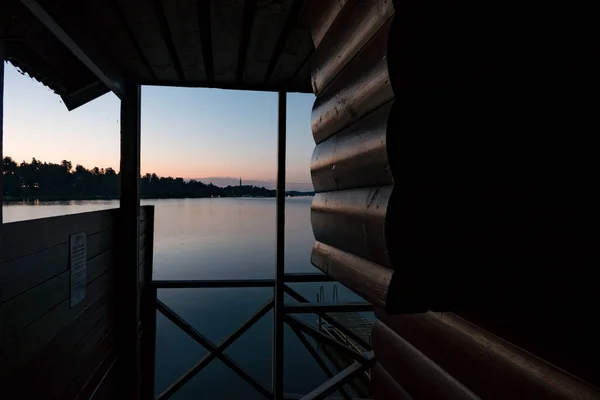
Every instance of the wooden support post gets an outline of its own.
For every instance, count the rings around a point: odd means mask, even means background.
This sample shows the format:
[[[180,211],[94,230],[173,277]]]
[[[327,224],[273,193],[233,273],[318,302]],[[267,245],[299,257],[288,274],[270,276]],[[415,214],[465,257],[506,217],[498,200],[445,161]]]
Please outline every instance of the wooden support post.
[[[355,312],[372,312],[373,308],[370,303],[362,302],[350,302],[346,303],[298,303],[285,306],[285,314],[302,314],[318,313]]]
[[[153,275],[153,254],[154,232],[154,206],[145,206],[146,218],[145,247],[144,280],[141,296],[141,318],[142,332],[140,346],[142,354],[141,385],[141,396],[143,400],[155,400],[155,373],[156,351],[156,315],[157,287],[151,284]]]
[[[276,196],[276,216],[277,220],[276,239],[276,268],[274,294],[274,324],[273,347],[272,370],[272,388],[274,400],[282,400],[284,391],[283,388],[283,369],[284,365],[283,350],[284,319],[285,315],[284,304],[284,288],[285,238],[284,234],[285,226],[285,191],[286,159],[286,92],[278,92],[278,154],[277,173]]]
[[[120,179],[119,258],[118,267],[115,271],[115,314],[117,329],[116,336],[117,356],[119,367],[118,375],[121,381],[118,387],[121,392],[120,397],[136,400],[140,400],[140,340],[139,336],[140,306],[139,273],[140,187],[140,142],[141,138],[140,125],[140,104],[141,90],[137,81],[128,81],[125,86],[125,94],[121,102],[121,150]]]

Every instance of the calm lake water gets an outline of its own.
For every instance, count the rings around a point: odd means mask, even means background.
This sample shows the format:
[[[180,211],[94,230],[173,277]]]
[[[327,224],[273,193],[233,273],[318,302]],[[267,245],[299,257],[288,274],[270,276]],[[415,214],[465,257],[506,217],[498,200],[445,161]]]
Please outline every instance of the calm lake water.
[[[154,279],[214,279],[269,278],[275,276],[275,199],[247,198],[222,198],[218,199],[182,199],[144,200],[141,205],[155,205]],[[158,297],[217,345],[271,298],[273,289],[258,288],[232,289],[164,289],[159,291]],[[158,394],[191,367],[208,352],[159,313],[157,325],[157,365],[156,390]],[[262,399],[260,395],[219,360],[214,360],[172,398],[179,399]],[[269,390],[271,385],[271,346],[273,321],[271,311],[231,346],[225,352],[252,376]],[[311,197],[286,199],[286,272],[319,272],[309,262],[314,239],[310,222]],[[328,379],[290,329],[285,327],[285,391],[289,393],[306,393]],[[42,202],[38,204],[10,204],[3,207],[5,223],[24,220],[99,210],[118,207],[118,201],[71,201],[67,202]],[[292,286],[310,300],[315,301],[321,284],[297,284]],[[339,301],[355,301],[360,298],[338,284]],[[324,284],[326,300],[333,301],[333,284]],[[307,315],[302,318],[313,325],[316,321],[316,316]]]

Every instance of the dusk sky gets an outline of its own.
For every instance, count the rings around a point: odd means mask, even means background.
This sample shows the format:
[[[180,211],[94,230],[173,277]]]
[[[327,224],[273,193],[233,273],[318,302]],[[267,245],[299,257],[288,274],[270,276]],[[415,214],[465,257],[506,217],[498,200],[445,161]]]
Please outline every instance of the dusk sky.
[[[154,172],[161,176],[180,176],[186,178],[219,177],[241,177],[247,180],[274,180],[276,175],[277,111],[277,94],[246,91],[153,87],[142,87],[142,152],[141,173]],[[29,77],[21,75],[11,64],[7,64],[5,74],[4,155],[13,157],[17,161],[30,161],[32,157],[43,161],[59,163],[63,158],[86,167],[119,167],[119,100],[114,94],[109,93],[71,112],[66,109],[60,98],[43,85]],[[314,96],[307,94],[288,94],[288,143],[287,182],[310,183],[309,164],[314,145],[310,125],[310,117]]]

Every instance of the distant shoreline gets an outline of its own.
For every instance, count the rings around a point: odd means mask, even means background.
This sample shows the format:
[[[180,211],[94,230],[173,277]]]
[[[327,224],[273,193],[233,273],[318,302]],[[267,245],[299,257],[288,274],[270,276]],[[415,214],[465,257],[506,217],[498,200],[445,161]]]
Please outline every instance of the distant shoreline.
[[[31,163],[24,162],[18,163],[7,155],[3,160],[3,195],[6,202],[65,201],[110,200],[119,199],[120,175],[112,168],[97,168],[87,169],[81,165],[73,166],[70,161],[64,160],[59,164],[43,162],[33,158]],[[193,179],[187,180],[180,177],[162,177],[148,173],[139,178],[139,192],[142,199],[193,198],[207,198],[276,197],[276,190],[242,183],[241,177],[238,184],[221,187],[211,183],[207,184]],[[315,193],[299,190],[286,190],[286,196],[307,196]]]
[[[119,200],[119,197],[76,197],[78,198],[70,197],[43,197],[39,198],[35,197],[13,197],[5,196],[3,199],[3,204],[42,201],[102,201]],[[168,196],[154,197],[142,196],[141,200],[146,200],[179,199],[196,199],[239,198],[275,198],[275,196],[212,196],[214,197],[206,196]],[[315,192],[286,192],[286,197],[310,197],[314,196]]]

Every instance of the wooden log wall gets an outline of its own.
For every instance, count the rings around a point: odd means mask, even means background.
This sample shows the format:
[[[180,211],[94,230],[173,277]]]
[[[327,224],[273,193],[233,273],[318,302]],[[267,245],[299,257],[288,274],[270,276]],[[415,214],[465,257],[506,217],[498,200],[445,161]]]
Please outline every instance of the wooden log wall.
[[[117,302],[113,298],[113,270],[116,263],[115,223],[119,210],[109,210],[5,224],[0,246],[2,259],[0,266],[0,383],[3,398],[30,398],[85,399],[89,398],[102,399],[113,398],[114,381],[113,368],[118,355],[114,352],[113,317]],[[80,232],[86,232],[87,285],[85,299],[70,308],[70,285],[69,236]],[[151,260],[152,219],[147,220],[145,216],[154,212],[143,207],[142,212],[142,260]]]
[[[538,9],[526,5],[516,13],[507,6],[479,3],[420,2],[415,0],[321,1],[310,30],[315,48],[310,67],[315,101],[312,113],[312,132],[316,144],[310,169],[316,193],[310,214],[316,242],[312,254],[312,263],[380,308],[373,334],[373,346],[380,363],[373,369],[376,398],[546,398],[597,398],[600,372],[596,303],[600,303],[593,273],[600,263],[599,243],[600,195],[595,171],[591,126],[596,126],[589,85],[593,80],[591,18],[572,7]],[[444,323],[431,311],[450,312]],[[550,22],[561,20],[561,28]]]

